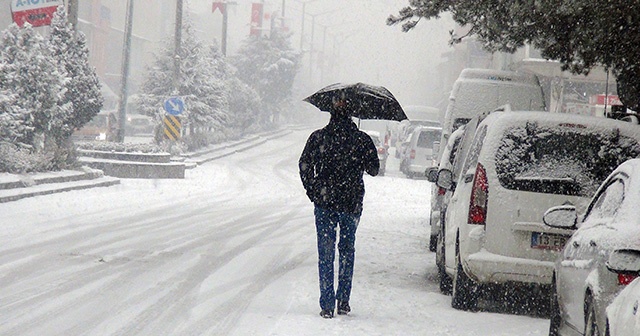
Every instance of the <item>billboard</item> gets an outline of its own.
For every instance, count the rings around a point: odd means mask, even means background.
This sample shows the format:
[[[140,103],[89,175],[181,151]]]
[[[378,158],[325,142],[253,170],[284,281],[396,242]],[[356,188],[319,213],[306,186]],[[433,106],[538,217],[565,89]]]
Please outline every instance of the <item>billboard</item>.
[[[50,25],[52,17],[59,5],[63,5],[64,0],[11,0],[11,9],[14,22],[20,26],[23,26],[25,22],[29,22],[34,27]]]

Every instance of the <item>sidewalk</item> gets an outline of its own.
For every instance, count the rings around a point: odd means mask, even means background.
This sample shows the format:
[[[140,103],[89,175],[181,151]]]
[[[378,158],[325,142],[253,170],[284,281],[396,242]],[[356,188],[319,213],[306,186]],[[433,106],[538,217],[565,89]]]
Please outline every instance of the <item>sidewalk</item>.
[[[94,169],[87,167],[83,167],[79,170],[67,170],[56,172],[29,174],[16,174],[0,173],[0,204],[30,197],[74,190],[112,186],[120,183],[120,178],[105,176],[101,170]],[[240,140],[216,145],[212,145],[196,152],[184,154],[175,161],[184,161],[186,168],[194,168],[207,162],[228,156],[257,146],[269,141],[289,134],[292,131],[285,129],[278,130],[248,137]]]
[[[0,173],[0,203],[10,202],[29,197],[44,195],[67,191],[97,187],[104,187],[121,183],[119,179],[114,177],[104,176],[102,171],[93,169],[84,166],[81,170],[65,170],[57,172],[52,172],[32,174],[20,174],[20,175],[4,173]]]

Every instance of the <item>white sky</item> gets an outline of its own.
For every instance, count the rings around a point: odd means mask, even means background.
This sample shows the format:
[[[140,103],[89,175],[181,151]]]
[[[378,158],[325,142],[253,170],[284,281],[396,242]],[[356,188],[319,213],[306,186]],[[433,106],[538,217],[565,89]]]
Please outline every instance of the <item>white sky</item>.
[[[441,19],[429,21],[424,20],[411,32],[403,33],[400,26],[386,26],[386,19],[391,14],[397,14],[400,9],[408,5],[408,0],[318,0],[311,2],[307,1],[302,48],[306,51],[299,77],[300,86],[309,85],[305,92],[296,92],[300,99],[319,88],[335,82],[353,82],[360,81],[385,86],[392,91],[402,105],[435,105],[436,101],[430,97],[434,89],[439,89],[434,68],[443,61],[441,54],[450,50],[448,31],[454,27],[453,21],[447,19],[447,14]],[[233,52],[248,33],[251,3],[259,1],[238,0],[236,5],[230,6],[229,19],[228,51]],[[296,0],[267,0],[265,4],[265,12],[280,16],[283,1],[285,5],[285,16],[291,28],[292,35],[292,45],[296,50],[300,49],[300,33],[302,29],[302,3]],[[190,0],[188,6],[202,15],[202,25],[209,25],[201,31],[207,39],[211,38],[211,32],[221,29],[221,16],[219,12],[211,13],[211,1],[199,0]],[[313,37],[316,62],[324,45],[327,63],[337,69],[333,72],[327,68],[322,73],[318,67],[309,70],[307,52],[311,49],[311,21],[315,21]],[[310,84],[308,79],[310,70],[314,77]]]

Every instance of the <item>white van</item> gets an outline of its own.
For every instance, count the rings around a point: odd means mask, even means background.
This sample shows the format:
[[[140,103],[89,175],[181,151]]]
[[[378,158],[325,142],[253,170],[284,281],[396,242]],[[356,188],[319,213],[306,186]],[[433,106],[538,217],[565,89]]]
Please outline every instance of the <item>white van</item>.
[[[513,110],[542,111],[546,109],[543,92],[536,75],[516,72],[487,69],[474,69],[470,68],[463,70],[454,84],[449,99],[443,122],[443,129],[440,144],[446,144],[450,134],[460,126],[466,123],[477,114],[490,111],[502,105],[509,104]],[[444,149],[444,146],[440,146],[438,163]]]
[[[441,137],[441,127],[431,127],[419,126],[411,133],[406,142],[406,147],[404,153],[401,158],[400,169],[408,178],[420,177],[424,177],[427,168],[434,166],[435,158],[437,154],[434,146]]]
[[[629,123],[594,117],[544,112],[521,111],[517,112],[493,112],[478,125],[474,138],[468,146],[458,181],[451,184],[452,171],[440,170],[437,183],[441,187],[454,190],[444,216],[444,266],[447,275],[453,278],[452,305],[456,309],[475,310],[480,289],[485,284],[522,284],[547,286],[551,284],[555,261],[572,231],[548,227],[541,221],[546,210],[556,205],[573,204],[581,214],[599,185],[622,162],[640,155],[640,127]]]

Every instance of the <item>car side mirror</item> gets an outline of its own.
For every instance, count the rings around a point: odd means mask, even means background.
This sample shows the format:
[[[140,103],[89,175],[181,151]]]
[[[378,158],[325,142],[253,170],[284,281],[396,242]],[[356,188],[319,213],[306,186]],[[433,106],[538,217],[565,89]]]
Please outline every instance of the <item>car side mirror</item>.
[[[443,169],[439,171],[438,172],[436,181],[436,185],[447,190],[454,190],[455,188],[455,183],[453,180],[453,174],[451,170],[447,169]]]
[[[569,229],[575,229],[577,224],[577,211],[575,206],[571,205],[559,205],[551,208],[547,210],[543,216],[543,221],[546,225],[554,228]]]
[[[428,181],[433,183],[437,182],[438,174],[438,167],[430,167],[426,169],[425,174],[426,177]]]
[[[610,255],[607,262],[605,264],[607,268],[612,272],[620,274],[636,274],[640,273],[640,251],[631,249],[621,249],[617,250],[614,250]]]

